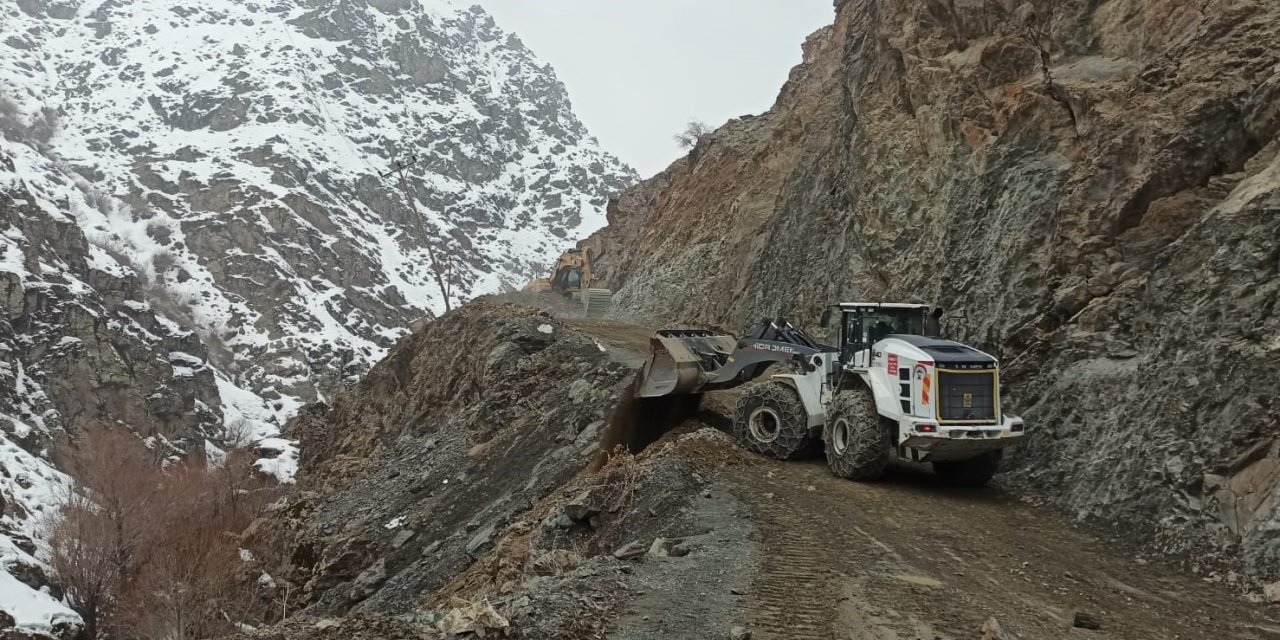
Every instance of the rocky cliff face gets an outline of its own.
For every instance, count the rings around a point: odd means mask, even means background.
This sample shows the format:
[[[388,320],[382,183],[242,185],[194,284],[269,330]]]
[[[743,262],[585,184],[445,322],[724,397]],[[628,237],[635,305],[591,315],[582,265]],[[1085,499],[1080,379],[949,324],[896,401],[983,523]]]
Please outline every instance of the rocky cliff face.
[[[564,89],[551,70],[478,8],[463,8],[442,0],[221,2],[22,0],[0,7],[0,276],[4,292],[0,334],[0,510],[0,562],[27,586],[0,572],[0,606],[20,598],[52,603],[27,588],[43,584],[26,566],[37,566],[34,523],[63,479],[46,462],[50,441],[93,424],[123,424],[175,452],[197,453],[231,439],[253,441],[267,457],[260,466],[287,481],[297,461],[293,445],[277,436],[281,424],[301,406],[351,384],[417,321],[445,308],[444,286],[452,303],[521,282],[567,245],[600,226],[607,197],[630,182],[634,172],[601,150],[572,112]],[[47,630],[66,613],[43,605],[11,610],[20,626]]]
[[[49,448],[55,440],[93,426],[127,424],[163,454],[202,453],[207,439],[221,436],[224,417],[207,351],[196,334],[155,313],[137,276],[89,243],[74,217],[51,205],[61,196],[80,192],[31,146],[0,138],[0,282],[4,290],[0,315],[0,490],[0,609],[25,629],[51,633],[75,624],[77,618],[44,589],[48,579],[42,557],[41,525],[69,481],[50,464]]]
[[[1280,6],[1258,0],[1230,0],[1201,4],[1157,0],[964,2],[849,0],[838,2],[836,21],[806,41],[804,57],[769,113],[729,122],[662,174],[624,194],[609,210],[609,226],[589,241],[607,254],[602,262],[624,311],[668,320],[736,324],[775,313],[813,325],[824,302],[842,299],[931,301],[951,309],[950,333],[1003,355],[1009,400],[1033,425],[1029,440],[1012,459],[1008,485],[1046,496],[1082,519],[1136,528],[1157,548],[1169,551],[1208,550],[1257,574],[1280,574],[1276,489],[1280,474],[1274,399],[1280,389],[1277,292],[1280,287],[1280,52],[1266,44],[1280,39]]]

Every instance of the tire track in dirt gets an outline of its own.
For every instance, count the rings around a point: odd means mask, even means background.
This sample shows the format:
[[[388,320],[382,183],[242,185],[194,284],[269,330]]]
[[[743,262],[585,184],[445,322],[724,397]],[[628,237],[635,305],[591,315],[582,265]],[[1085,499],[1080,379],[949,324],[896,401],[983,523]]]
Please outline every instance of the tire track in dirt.
[[[807,507],[817,489],[801,488],[785,481],[784,475],[756,467],[740,473],[736,486],[743,487],[754,507],[764,552],[760,573],[752,585],[748,618],[755,638],[770,639],[828,640],[834,637],[883,638],[914,637],[919,625],[912,619],[904,626],[893,619],[862,615],[859,635],[837,636],[837,628],[850,627],[842,605],[866,589],[854,576],[866,572],[892,573],[894,568],[904,564],[900,555],[890,546],[858,526],[828,520]],[[898,636],[899,631],[913,635]]]
[[[824,542],[811,534],[816,530],[806,527],[792,527],[789,533],[781,533],[779,525],[800,515],[783,502],[776,509],[756,510],[756,521],[765,536],[762,545],[764,556],[759,576],[751,586],[749,616],[750,628],[761,638],[795,638],[799,640],[816,640],[827,638],[834,612],[827,601],[817,595],[829,591],[832,582],[830,570],[813,550],[822,548]]]
[[[853,483],[832,476],[817,462],[782,463],[761,459],[759,463],[731,469],[724,480],[753,508],[763,558],[748,595],[747,619],[756,639],[906,640],[920,638],[954,640],[977,637],[984,619],[994,617],[1024,640],[1079,637],[1070,624],[1075,612],[1087,612],[1103,620],[1102,630],[1088,632],[1091,640],[1122,640],[1226,638],[1251,639],[1280,638],[1280,624],[1271,610],[1244,602],[1236,595],[1163,567],[1136,564],[1126,550],[1090,537],[1059,522],[1057,516],[1018,503],[997,490],[961,491],[938,485],[929,475],[907,473],[880,483]]]

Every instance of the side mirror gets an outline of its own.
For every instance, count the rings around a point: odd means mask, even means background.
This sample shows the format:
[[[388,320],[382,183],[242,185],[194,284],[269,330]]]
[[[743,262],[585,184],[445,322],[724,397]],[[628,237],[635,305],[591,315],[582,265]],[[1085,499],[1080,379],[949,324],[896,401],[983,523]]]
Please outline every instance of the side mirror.
[[[932,311],[932,317],[936,320],[940,320],[944,312],[943,308],[939,307],[935,307]]]
[[[824,327],[828,327],[830,323],[832,314],[832,307],[829,306],[824,309],[819,322],[820,326]]]

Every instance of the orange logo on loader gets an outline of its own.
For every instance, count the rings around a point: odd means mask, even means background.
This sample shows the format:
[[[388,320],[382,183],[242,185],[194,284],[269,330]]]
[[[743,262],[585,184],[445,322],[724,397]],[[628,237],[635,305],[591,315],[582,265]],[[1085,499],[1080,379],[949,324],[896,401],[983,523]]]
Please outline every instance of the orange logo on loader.
[[[926,374],[924,377],[922,387],[922,403],[928,406],[930,398],[931,377]]]

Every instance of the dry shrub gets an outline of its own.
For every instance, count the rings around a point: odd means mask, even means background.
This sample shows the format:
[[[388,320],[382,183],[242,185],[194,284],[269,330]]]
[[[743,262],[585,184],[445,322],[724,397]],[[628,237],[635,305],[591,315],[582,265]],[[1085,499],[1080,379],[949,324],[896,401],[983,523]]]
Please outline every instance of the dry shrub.
[[[677,145],[682,149],[694,149],[705,137],[711,133],[712,129],[705,123],[695,119],[691,119],[687,123],[682,131],[673,138]]]
[[[239,534],[262,512],[276,491],[253,471],[249,452],[232,450],[218,468],[186,461],[162,467],[136,437],[120,429],[90,428],[61,454],[63,465],[79,486],[66,494],[60,514],[51,529],[52,567],[56,581],[65,588],[69,604],[85,619],[85,638],[181,639],[215,637],[233,631],[235,623],[260,621],[266,618],[265,599],[241,558]]]
[[[628,451],[623,446],[617,446],[613,451],[608,460],[596,475],[596,487],[603,490],[609,510],[625,513],[644,474],[644,470],[636,455]]]
[[[16,102],[10,97],[0,92],[0,135],[8,139],[27,142],[42,150],[47,150],[47,144],[56,133],[59,127],[59,114],[54,108],[43,107],[27,121],[22,117],[21,110]]]
[[[177,264],[177,259],[176,255],[172,250],[166,249],[162,249],[155,252],[152,256],[152,264],[158,280],[163,280],[166,273],[173,269]]]
[[[0,92],[0,135],[13,139],[18,139],[26,128],[26,124],[22,121],[20,110],[16,102],[12,99]]]

